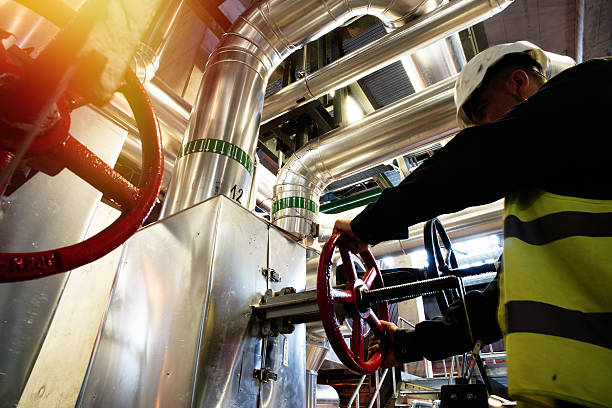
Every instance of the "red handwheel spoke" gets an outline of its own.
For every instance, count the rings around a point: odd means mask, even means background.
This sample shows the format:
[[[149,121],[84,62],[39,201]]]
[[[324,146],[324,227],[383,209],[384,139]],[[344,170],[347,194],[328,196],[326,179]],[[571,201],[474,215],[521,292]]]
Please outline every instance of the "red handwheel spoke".
[[[352,261],[348,250],[342,247],[340,250],[341,257],[343,264],[343,269],[346,276],[347,282],[354,281],[357,279],[357,274],[354,265]]]
[[[371,267],[364,276],[363,281],[367,289],[370,289],[374,283],[375,280],[377,276],[377,271],[375,267]]]
[[[140,189],[134,185],[100,159],[76,139],[72,137],[66,142],[66,153],[70,154],[77,159],[71,161],[67,167],[85,181],[101,192],[107,198],[119,204],[124,211],[129,209],[136,205],[140,197]]]
[[[352,333],[350,343],[350,347],[354,357],[360,361],[363,359],[364,353],[364,332],[363,321],[359,316],[355,316],[352,320]]]
[[[82,179],[102,193],[108,199],[119,205],[123,211],[130,209],[138,202],[140,195],[140,189],[131,183],[102,160],[74,137],[69,136],[63,143],[53,149],[51,153],[40,154],[34,157],[34,165],[40,170],[52,175],[62,168],[67,168]]]
[[[376,315],[373,311],[371,311],[366,319],[366,320],[371,329],[374,331],[377,337],[382,337],[384,329],[383,328],[382,324]]]

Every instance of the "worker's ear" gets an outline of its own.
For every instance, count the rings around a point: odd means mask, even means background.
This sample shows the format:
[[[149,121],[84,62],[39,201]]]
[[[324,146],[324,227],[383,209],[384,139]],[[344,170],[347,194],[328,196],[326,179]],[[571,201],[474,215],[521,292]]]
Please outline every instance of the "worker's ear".
[[[530,78],[528,74],[522,69],[516,69],[509,76],[507,85],[510,87],[510,91],[518,96],[522,101],[528,97],[528,92],[530,85]]]

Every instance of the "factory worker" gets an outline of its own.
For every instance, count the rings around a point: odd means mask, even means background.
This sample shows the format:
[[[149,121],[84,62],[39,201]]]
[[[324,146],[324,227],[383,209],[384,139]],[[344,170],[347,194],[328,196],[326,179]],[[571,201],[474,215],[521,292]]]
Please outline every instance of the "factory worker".
[[[504,221],[504,269],[498,290],[467,300],[470,313],[485,315],[475,318],[474,337],[493,342],[500,331],[493,318],[498,303],[489,299],[499,296],[498,319],[505,339],[509,394],[523,407],[612,407],[612,215],[612,172],[610,123],[612,94],[612,59],[594,59],[569,68],[546,81],[553,69],[550,56],[535,45],[521,41],[492,47],[474,57],[461,72],[455,87],[458,125],[463,129],[444,147],[395,187],[385,189],[376,203],[369,204],[354,220],[338,220],[334,229],[350,235],[352,248],[357,251],[386,240],[406,238],[409,226],[443,214],[505,198]],[[426,358],[437,359],[471,349],[467,335],[443,336],[464,323],[454,318],[450,316],[418,324],[414,331],[402,330],[386,322],[384,365]]]

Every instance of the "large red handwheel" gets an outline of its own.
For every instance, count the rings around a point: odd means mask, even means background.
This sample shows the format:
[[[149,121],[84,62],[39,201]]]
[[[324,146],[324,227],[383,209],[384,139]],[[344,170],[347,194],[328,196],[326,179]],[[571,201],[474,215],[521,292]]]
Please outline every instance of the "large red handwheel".
[[[132,71],[126,75],[125,83],[120,90],[125,96],[132,110],[140,132],[142,147],[142,168],[139,186],[135,186],[106,164],[92,152],[67,133],[69,119],[68,115],[50,132],[61,134],[51,135],[33,143],[28,154],[35,168],[49,174],[55,174],[65,167],[69,169],[101,192],[108,198],[118,204],[122,212],[121,216],[105,229],[81,243],[53,250],[27,253],[0,253],[0,282],[29,280],[64,272],[89,263],[103,256],[119,246],[133,234],[144,222],[155,203],[161,186],[163,167],[163,152],[160,129],[146,92]],[[61,138],[61,142],[48,146],[48,139]],[[6,144],[3,148],[10,151],[11,146]]]
[[[371,374],[379,368],[382,362],[382,356],[380,351],[366,359],[364,345],[364,320],[377,335],[382,337],[383,327],[380,320],[389,320],[389,315],[387,302],[376,303],[376,314],[372,309],[360,310],[357,292],[362,288],[371,289],[384,287],[382,276],[371,252],[367,250],[359,254],[366,268],[366,272],[362,280],[358,278],[346,244],[347,237],[337,232],[327,241],[322,250],[319,263],[317,283],[317,299],[321,320],[331,346],[339,358],[349,369],[362,374]],[[345,289],[337,289],[333,287],[331,271],[333,254],[337,247],[340,252],[347,281]],[[349,347],[344,339],[335,309],[336,305],[343,305],[348,318],[352,318],[352,333]]]
[[[142,165],[139,186],[134,186],[68,133],[70,122],[70,111],[76,107],[69,92],[62,93],[79,57],[79,49],[98,16],[97,8],[103,1],[84,4],[76,14],[60,2],[53,6],[29,2],[24,5],[40,13],[63,29],[34,61],[15,64],[0,43],[0,70],[11,74],[3,84],[1,105],[6,119],[0,123],[0,166],[7,166],[26,140],[21,123],[31,123],[38,133],[25,154],[29,166],[52,176],[67,168],[101,192],[121,209],[122,215],[105,229],[92,237],[78,244],[52,250],[27,253],[0,253],[0,282],[20,281],[43,277],[71,270],[100,258],[119,246],[141,226],[154,206],[161,186],[163,167],[163,151],[160,128],[146,92],[133,72],[129,69],[119,90],[124,94],[131,108],[139,130],[142,147]],[[36,128],[34,117],[44,117],[55,102],[57,122]]]

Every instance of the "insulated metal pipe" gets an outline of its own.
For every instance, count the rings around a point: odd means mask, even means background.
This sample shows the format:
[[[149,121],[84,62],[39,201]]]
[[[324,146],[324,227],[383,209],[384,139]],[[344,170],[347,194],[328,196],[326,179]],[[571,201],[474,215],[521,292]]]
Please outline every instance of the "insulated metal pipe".
[[[307,42],[315,39],[355,16],[365,14],[376,15],[391,26],[433,10],[438,4],[438,0],[267,0],[255,4],[236,21],[229,32],[225,34],[208,60],[184,142],[179,152],[174,174],[162,210],[162,217],[170,215],[216,194],[225,194],[244,205],[248,202],[257,137],[268,76],[284,58]]]
[[[456,131],[455,112],[453,92],[456,75],[385,107],[369,114],[359,122],[333,131],[312,141],[294,154],[280,171],[274,189],[274,198],[272,220],[274,224],[299,236],[314,236],[316,232],[314,227],[318,220],[318,204],[321,193],[326,186],[333,181],[373,166],[381,162],[404,154],[414,149],[449,136]]]
[[[503,199],[498,201],[478,207],[471,207],[454,214],[449,214],[438,217],[445,227],[450,238],[454,241],[469,237],[481,236],[501,233],[503,229]],[[423,240],[423,231],[424,223],[419,223],[409,228],[409,238],[402,240],[395,240],[382,242],[376,245],[371,249],[374,256],[380,259],[386,257],[394,257],[409,254],[410,251],[422,246]]]
[[[160,9],[155,17],[154,23],[149,28],[135,53],[133,67],[136,74],[143,83],[149,81],[154,77],[156,72],[159,67],[159,62],[162,54],[168,44],[168,40],[170,36],[176,28],[175,22],[176,18],[184,4],[185,0],[166,0],[166,7]]]
[[[277,93],[267,98],[264,103],[262,124],[306,102],[296,103],[303,98],[314,98],[337,87],[339,78],[343,81],[356,80],[370,73],[373,69],[373,63],[379,68],[385,66],[410,53],[425,46],[416,42],[411,39],[432,36],[426,41],[434,42],[451,33],[456,32],[504,9],[512,0],[500,0],[487,10],[482,4],[490,4],[485,0],[460,0],[444,6],[422,17],[344,57],[339,59],[317,71],[313,74],[284,88]],[[173,173],[177,154],[188,125],[191,106],[154,78],[151,82],[145,85],[162,126],[166,162],[164,170],[165,177],[162,187],[163,192],[168,188],[169,178]],[[130,135],[121,156],[138,167],[140,161],[140,144],[134,135]],[[109,107],[112,116],[120,118],[124,126],[130,123],[129,106],[115,97]],[[447,23],[444,18],[451,19]]]
[[[504,10],[514,0],[462,0],[451,2],[428,14],[408,23],[404,26],[316,71],[310,75],[285,87],[275,94],[268,97],[264,103],[262,124],[290,110],[309,102],[327,93],[345,86],[408,55],[448,36],[488,18]]]
[[[336,390],[332,386],[321,384],[316,384],[316,401],[315,408],[338,408],[340,405],[339,396]]]

